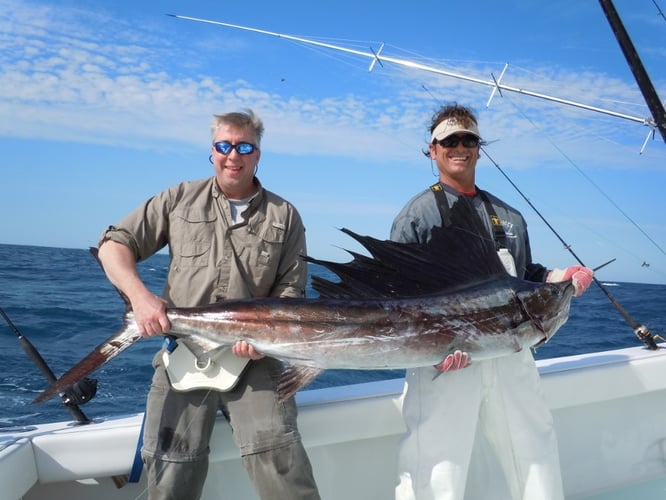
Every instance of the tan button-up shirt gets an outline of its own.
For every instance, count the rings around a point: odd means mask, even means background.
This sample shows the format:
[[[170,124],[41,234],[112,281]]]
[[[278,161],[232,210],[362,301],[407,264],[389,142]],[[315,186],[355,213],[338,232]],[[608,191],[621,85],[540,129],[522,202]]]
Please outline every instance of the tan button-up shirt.
[[[305,229],[299,213],[289,202],[262,187],[256,179],[259,191],[243,214],[243,223],[233,224],[228,200],[219,189],[214,178],[175,185],[151,198],[115,225],[110,227],[103,233],[102,242],[109,239],[124,244],[132,250],[138,262],[143,260],[169,245],[170,263],[163,296],[172,306],[185,307],[208,305],[223,298],[278,297],[304,297],[307,277],[307,263],[300,257],[306,254]]]

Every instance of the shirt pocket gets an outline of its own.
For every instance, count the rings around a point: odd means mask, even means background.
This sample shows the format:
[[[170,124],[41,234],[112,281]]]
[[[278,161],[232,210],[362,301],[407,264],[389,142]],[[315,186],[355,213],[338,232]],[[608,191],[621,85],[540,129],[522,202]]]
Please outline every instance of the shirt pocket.
[[[279,259],[284,241],[286,236],[286,228],[284,224],[275,222],[268,225],[263,226],[256,233],[259,239],[260,245],[260,250],[256,255],[256,259],[257,264],[268,265],[270,264],[271,259]]]
[[[240,259],[248,276],[253,276],[253,296],[257,297],[268,296],[275,282],[286,236],[286,226],[280,223],[274,222],[257,228],[248,227],[248,239],[242,247],[240,254]]]
[[[215,234],[216,215],[200,210],[187,209],[174,212],[171,217],[170,240],[171,249],[173,254],[174,264],[182,268],[208,266],[210,261],[212,245]]]

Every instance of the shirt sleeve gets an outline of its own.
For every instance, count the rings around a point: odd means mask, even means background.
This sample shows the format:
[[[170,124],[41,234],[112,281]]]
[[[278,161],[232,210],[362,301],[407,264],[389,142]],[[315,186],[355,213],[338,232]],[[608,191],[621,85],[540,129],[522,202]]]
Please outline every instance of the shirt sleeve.
[[[151,198],[137,208],[114,225],[108,227],[103,233],[100,240],[100,246],[104,241],[112,240],[125,245],[132,251],[137,262],[144,260],[165,247],[168,241],[168,225],[169,220],[167,207],[170,196],[168,190]]]
[[[403,243],[426,243],[430,238],[432,227],[442,225],[442,220],[436,203],[431,191],[428,190],[421,193],[415,197],[402,209],[393,222],[390,235],[390,240]]]

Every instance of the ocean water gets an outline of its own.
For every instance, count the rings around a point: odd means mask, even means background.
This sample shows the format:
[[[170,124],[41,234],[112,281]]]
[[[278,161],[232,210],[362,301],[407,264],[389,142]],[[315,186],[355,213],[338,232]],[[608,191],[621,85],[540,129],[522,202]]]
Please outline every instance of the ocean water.
[[[120,327],[124,305],[92,256],[86,250],[10,245],[0,244],[0,305],[22,335],[34,345],[55,375],[59,376]],[[30,403],[49,384],[22,348],[14,331],[0,317],[0,426],[24,425],[74,419],[57,397],[38,406]],[[593,285],[586,294],[573,300],[569,320],[549,343],[539,348],[534,355],[538,359],[549,358],[642,345],[626,322],[602,291]],[[150,360],[163,341],[160,337],[140,341],[92,375],[98,382],[97,396],[80,408],[88,418],[96,419],[142,411],[152,375]],[[654,333],[666,333],[666,286],[630,283],[605,283],[604,287],[635,321],[646,326]],[[401,370],[366,371],[330,370],[321,375],[307,389],[400,377]],[[167,267],[167,255],[157,255],[138,266],[141,276],[155,293],[160,293]],[[315,265],[310,273],[325,275],[327,271]],[[317,295],[310,290],[309,296]]]

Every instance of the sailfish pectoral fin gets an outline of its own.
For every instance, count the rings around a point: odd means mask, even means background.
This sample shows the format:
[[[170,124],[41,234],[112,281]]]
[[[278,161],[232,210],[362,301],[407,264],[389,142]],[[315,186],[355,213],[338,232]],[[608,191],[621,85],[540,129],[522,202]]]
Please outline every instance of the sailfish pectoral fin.
[[[142,337],[135,323],[126,321],[125,326],[120,330],[97,346],[92,352],[53,383],[35,399],[33,400],[33,404],[44,402],[62,392],[68,387],[84,378],[118,355]]]
[[[280,402],[284,401],[294,395],[297,391],[306,386],[310,383],[324,370],[320,368],[301,365],[288,365],[282,374],[278,386],[278,397]]]

